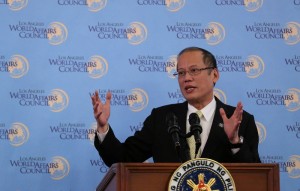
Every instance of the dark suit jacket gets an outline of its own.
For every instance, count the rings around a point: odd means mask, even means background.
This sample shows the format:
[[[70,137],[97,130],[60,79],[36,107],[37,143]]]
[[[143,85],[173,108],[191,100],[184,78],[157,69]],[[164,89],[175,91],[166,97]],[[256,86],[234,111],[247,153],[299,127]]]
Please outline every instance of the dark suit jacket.
[[[143,128],[132,136],[128,137],[124,143],[121,143],[115,136],[111,127],[103,142],[100,144],[97,136],[95,136],[95,146],[106,165],[110,167],[113,163],[122,162],[142,162],[153,156],[153,162],[184,162],[190,159],[188,154],[189,150],[185,137],[180,139],[181,147],[179,155],[176,150],[171,136],[168,132],[168,127],[166,123],[166,117],[167,113],[172,112],[177,116],[179,125],[182,132],[186,132],[186,122],[188,106],[187,102],[183,103],[168,105],[153,109],[150,116],[148,116],[144,122]],[[226,105],[216,98],[217,106],[210,133],[208,139],[201,156],[203,158],[209,158],[217,161],[221,163],[250,162],[260,162],[258,151],[258,134],[253,115],[250,114],[244,111],[242,120],[239,131],[239,135],[244,137],[244,142],[239,151],[235,154],[233,154],[230,146],[230,143],[222,127],[220,127],[223,122],[219,112],[219,108],[224,108],[228,118],[233,114],[235,108],[231,106]]]

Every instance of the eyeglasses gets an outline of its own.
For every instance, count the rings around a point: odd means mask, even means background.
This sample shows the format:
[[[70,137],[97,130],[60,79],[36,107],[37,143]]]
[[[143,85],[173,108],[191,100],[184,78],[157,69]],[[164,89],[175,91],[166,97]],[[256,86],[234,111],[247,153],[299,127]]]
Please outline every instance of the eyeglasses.
[[[201,73],[201,71],[210,69],[214,69],[216,67],[207,67],[203,68],[193,68],[187,71],[181,70],[183,71],[178,71],[173,74],[174,76],[183,77],[187,74],[185,73],[189,73],[190,74],[188,75],[195,76]]]

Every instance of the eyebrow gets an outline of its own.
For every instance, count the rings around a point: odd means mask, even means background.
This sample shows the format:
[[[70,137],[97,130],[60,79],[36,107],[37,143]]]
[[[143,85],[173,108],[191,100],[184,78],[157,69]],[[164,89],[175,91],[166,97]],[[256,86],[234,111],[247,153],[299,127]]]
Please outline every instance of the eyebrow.
[[[188,68],[193,68],[193,67],[201,67],[201,66],[199,66],[196,64],[190,65]],[[179,69],[183,69],[183,68],[179,68],[177,67],[177,70],[179,70]],[[177,65],[178,66],[178,65]],[[205,66],[204,66],[205,67]]]

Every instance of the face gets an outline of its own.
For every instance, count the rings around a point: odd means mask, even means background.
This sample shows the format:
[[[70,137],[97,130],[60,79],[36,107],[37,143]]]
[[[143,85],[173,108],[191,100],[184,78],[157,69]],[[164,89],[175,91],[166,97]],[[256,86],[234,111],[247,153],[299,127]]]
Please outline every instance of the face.
[[[219,78],[219,73],[217,69],[209,69],[207,70],[203,70],[196,75],[191,76],[188,72],[183,76],[178,76],[178,80],[181,91],[186,100],[192,105],[198,109],[201,109],[209,103],[213,98],[213,93],[214,83],[216,83]],[[204,64],[202,51],[189,51],[185,52],[178,57],[177,67],[177,71],[190,71],[193,69],[205,68],[210,66]]]

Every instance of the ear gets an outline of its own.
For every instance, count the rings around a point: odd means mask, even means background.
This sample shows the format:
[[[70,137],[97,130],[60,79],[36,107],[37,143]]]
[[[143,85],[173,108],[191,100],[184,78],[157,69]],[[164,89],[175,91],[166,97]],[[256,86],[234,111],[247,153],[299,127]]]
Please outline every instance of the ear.
[[[219,79],[219,73],[218,69],[213,69],[212,73],[214,85]]]

